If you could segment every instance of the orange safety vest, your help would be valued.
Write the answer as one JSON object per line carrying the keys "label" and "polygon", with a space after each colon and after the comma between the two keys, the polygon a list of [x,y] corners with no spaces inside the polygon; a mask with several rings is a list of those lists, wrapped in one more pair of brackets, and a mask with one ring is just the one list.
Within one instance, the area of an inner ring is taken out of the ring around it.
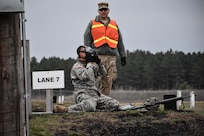
{"label": "orange safety vest", "polygon": [[107,27],[103,24],[99,22],[97,22],[94,20],[92,20],[92,36],[94,41],[94,45],[95,47],[99,47],[106,43],[107,43],[109,47],[114,48],[116,48],[117,47],[119,34],[118,33],[118,28],[115,21],[113,20],[111,20]]}

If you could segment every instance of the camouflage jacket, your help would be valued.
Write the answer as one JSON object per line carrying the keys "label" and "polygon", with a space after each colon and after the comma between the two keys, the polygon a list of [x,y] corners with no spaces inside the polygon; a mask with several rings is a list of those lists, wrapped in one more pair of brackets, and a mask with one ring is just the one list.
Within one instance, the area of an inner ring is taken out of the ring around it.
{"label": "camouflage jacket", "polygon": [[105,67],[101,64],[99,64],[99,65],[93,62],[91,62],[87,64],[85,62],[78,59],[76,63],[72,66],[71,73],[70,72],[72,84],[74,85],[74,94],[77,95],[79,93],[86,93],[86,94],[95,96],[96,95],[100,95],[100,93],[97,89],[95,85],[96,79],[98,76],[105,75],[107,73]]}

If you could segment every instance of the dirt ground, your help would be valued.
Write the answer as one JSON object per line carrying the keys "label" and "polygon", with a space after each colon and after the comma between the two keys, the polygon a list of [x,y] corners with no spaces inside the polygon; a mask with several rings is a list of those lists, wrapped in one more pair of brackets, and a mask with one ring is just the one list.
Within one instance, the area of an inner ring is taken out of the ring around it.
{"label": "dirt ground", "polygon": [[[47,135],[56,136],[148,136],[152,135],[163,136],[200,136],[204,135],[204,115],[189,111],[157,111],[139,112],[135,110],[129,111],[107,112],[93,112],[69,113],[49,115],[32,115],[31,119],[31,123],[35,124],[39,121],[38,117],[46,117],[46,121],[42,121],[47,128],[43,130]],[[31,124],[31,133],[33,129]]]}

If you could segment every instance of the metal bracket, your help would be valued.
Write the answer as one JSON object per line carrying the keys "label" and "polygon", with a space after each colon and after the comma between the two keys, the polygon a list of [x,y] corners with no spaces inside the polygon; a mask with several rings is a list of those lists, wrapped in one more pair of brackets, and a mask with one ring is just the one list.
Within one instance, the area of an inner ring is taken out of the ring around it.
{"label": "metal bracket", "polygon": [[30,96],[30,94],[24,94],[24,98],[29,98]]}

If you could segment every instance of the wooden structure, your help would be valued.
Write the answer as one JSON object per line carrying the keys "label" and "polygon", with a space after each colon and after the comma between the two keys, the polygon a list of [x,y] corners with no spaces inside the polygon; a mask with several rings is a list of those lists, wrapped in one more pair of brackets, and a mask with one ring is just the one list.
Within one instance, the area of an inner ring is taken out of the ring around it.
{"label": "wooden structure", "polygon": [[24,86],[23,69],[23,65],[22,52],[21,54],[22,47],[20,29],[20,18],[18,13],[0,13],[0,135],[3,136],[23,136],[24,134],[25,114],[24,97],[23,99],[24,93]]}

